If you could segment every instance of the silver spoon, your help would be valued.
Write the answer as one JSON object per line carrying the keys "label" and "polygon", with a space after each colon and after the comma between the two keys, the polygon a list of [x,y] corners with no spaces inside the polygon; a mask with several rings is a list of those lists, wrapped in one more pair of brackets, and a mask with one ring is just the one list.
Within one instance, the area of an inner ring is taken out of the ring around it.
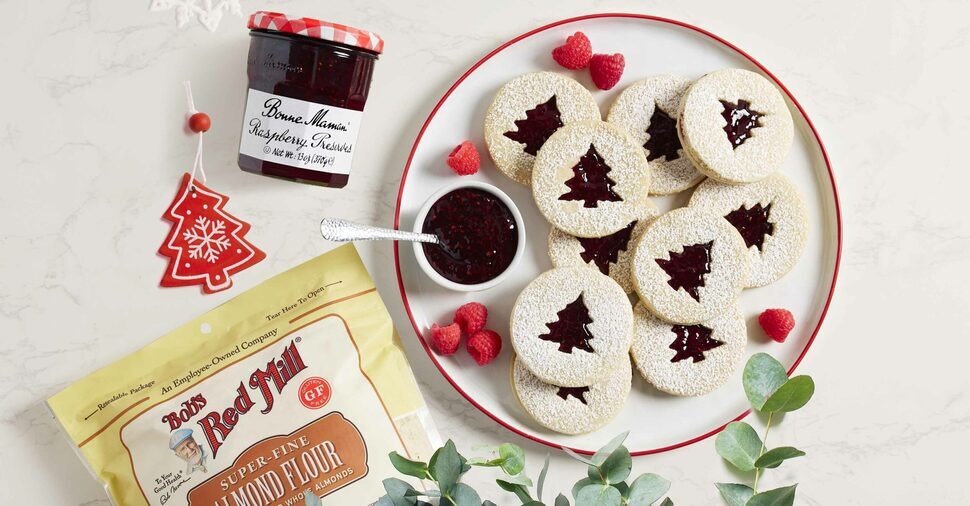
{"label": "silver spoon", "polygon": [[389,240],[440,244],[440,240],[436,235],[375,227],[361,224],[338,218],[324,218],[320,224],[320,233],[326,240],[337,242],[345,242],[359,240]]}

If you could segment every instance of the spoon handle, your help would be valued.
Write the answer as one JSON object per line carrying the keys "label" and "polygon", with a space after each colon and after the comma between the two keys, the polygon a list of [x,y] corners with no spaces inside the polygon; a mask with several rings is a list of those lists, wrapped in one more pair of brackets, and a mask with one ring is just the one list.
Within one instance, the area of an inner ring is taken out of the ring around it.
{"label": "spoon handle", "polygon": [[338,218],[324,218],[320,224],[320,232],[325,239],[336,242],[345,242],[359,240],[386,240],[409,241],[433,243],[439,243],[438,237],[432,234],[427,234],[375,227],[361,224]]}

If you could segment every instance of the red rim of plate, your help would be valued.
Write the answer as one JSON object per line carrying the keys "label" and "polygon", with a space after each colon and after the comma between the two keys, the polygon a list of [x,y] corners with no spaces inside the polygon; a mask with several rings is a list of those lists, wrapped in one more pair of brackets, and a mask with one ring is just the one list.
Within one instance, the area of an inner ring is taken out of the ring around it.
{"label": "red rim of plate", "polygon": [[[493,56],[519,41],[533,35],[558,26],[584,20],[610,17],[643,19],[682,27],[706,36],[733,50],[756,66],[777,84],[796,107],[808,125],[822,154],[831,183],[836,214],[838,240],[834,270],[828,295],[817,324],[810,338],[790,369],[789,374],[797,368],[817,336],[829,308],[834,292],[839,272],[842,249],[842,218],[837,188],[829,157],[816,128],[802,106],[783,83],[763,65],[747,53],[730,42],[702,28],[681,21],[650,15],[627,13],[598,13],[563,19],[534,29],[516,37],[501,45],[483,57],[462,74],[437,103],[424,123],[411,149],[401,180],[394,217],[394,227],[399,229],[401,206],[404,188],[414,155],[426,129],[439,109],[457,87],[474,71]],[[467,400],[479,410],[507,429],[530,440],[555,448],[562,448],[563,446],[524,432],[511,425],[481,405],[465,392],[443,368],[426,341],[422,338],[411,311],[400,268],[399,245],[395,241],[394,248],[395,269],[402,299],[412,327],[429,357],[447,381]],[[649,455],[669,451],[695,443],[717,434],[729,423],[742,419],[749,414],[749,409],[721,426],[709,432],[675,444],[657,448],[632,452],[633,456]],[[585,449],[569,448],[574,451],[588,455],[594,452]]]}

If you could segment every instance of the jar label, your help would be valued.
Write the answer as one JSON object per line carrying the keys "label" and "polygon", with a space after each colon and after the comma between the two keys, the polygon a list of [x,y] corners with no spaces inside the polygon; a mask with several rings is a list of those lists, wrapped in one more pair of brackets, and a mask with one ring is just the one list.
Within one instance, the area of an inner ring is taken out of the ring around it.
{"label": "jar label", "polygon": [[349,174],[362,115],[361,111],[320,104],[249,89],[239,153],[261,160],[299,168],[338,174]]}

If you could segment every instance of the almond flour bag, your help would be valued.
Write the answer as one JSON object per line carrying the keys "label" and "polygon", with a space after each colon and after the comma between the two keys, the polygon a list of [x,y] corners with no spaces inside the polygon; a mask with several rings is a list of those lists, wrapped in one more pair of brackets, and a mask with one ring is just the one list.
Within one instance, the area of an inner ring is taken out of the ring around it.
{"label": "almond flour bag", "polygon": [[312,490],[327,505],[371,504],[382,494],[381,479],[396,474],[386,456],[391,450],[425,461],[439,442],[389,316],[353,245],[345,245],[269,280],[179,328],[129,356],[82,379],[49,399],[48,405],[96,477],[102,481],[116,505],[282,506],[304,504],[304,493]]}

